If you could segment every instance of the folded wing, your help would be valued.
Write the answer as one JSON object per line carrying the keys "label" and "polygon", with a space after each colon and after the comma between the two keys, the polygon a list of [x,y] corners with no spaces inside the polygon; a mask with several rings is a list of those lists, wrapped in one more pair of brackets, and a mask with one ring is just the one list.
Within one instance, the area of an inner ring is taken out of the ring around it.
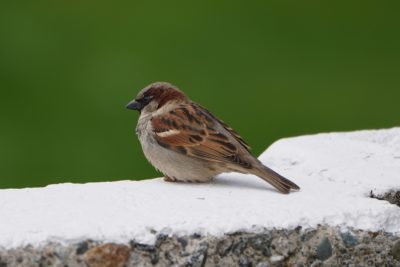
{"label": "folded wing", "polygon": [[152,118],[152,124],[157,142],[164,147],[185,155],[192,157],[219,163],[232,163],[237,164],[244,168],[251,168],[251,163],[243,159],[240,155],[240,150],[249,151],[250,148],[237,133],[230,128],[223,122],[218,119],[205,109],[198,105],[191,103],[182,105],[165,115],[157,116]]}

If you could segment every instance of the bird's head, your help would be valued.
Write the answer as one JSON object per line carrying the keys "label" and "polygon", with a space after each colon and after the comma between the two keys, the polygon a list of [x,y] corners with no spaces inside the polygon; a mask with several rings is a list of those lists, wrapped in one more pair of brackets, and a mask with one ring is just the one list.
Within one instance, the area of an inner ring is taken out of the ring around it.
{"label": "bird's head", "polygon": [[162,107],[173,102],[178,103],[184,103],[189,101],[185,94],[172,84],[165,82],[155,82],[143,88],[133,100],[127,104],[126,108],[139,111],[145,113],[152,113],[156,111]]}

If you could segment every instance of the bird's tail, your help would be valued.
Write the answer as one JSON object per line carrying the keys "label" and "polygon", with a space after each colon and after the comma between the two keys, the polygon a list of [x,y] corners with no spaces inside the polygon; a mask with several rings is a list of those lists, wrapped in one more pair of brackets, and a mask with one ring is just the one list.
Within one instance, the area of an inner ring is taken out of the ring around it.
{"label": "bird's tail", "polygon": [[276,188],[282,193],[287,194],[289,193],[291,189],[298,190],[300,189],[300,187],[291,181],[282,176],[273,170],[265,166],[260,162],[259,166],[257,166],[254,170],[253,174],[256,175],[272,185]]}

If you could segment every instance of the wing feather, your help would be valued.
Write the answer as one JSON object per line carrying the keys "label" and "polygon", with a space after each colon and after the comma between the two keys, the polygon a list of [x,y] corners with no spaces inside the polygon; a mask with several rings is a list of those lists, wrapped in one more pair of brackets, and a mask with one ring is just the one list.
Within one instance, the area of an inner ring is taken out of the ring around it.
{"label": "wing feather", "polygon": [[[159,144],[167,148],[188,156],[221,163],[234,163],[246,168],[250,168],[251,164],[239,156],[238,143],[247,151],[250,149],[240,136],[223,122],[218,119],[205,109],[198,105],[191,103],[182,105],[166,114],[157,116],[152,118],[152,124],[156,139]],[[238,141],[235,145],[234,140]]]}

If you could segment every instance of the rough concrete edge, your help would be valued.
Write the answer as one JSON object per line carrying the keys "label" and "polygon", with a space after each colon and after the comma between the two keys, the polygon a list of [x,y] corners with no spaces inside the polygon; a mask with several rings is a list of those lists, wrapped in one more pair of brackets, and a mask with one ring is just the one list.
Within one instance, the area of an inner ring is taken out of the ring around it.
{"label": "rough concrete edge", "polygon": [[373,198],[380,200],[388,201],[389,203],[394,204],[400,207],[400,190],[391,190],[385,193],[381,194],[375,194],[372,189],[370,192],[370,197]]}
{"label": "rough concrete edge", "polygon": [[381,231],[377,232],[372,232],[350,229],[344,231],[336,227],[322,225],[314,229],[304,229],[298,228],[290,230],[266,229],[259,233],[239,232],[225,235],[221,237],[195,235],[178,237],[172,236],[158,235],[155,245],[145,245],[132,241],[128,244],[104,243],[100,241],[86,240],[72,244],[50,243],[38,247],[28,246],[8,250],[0,249],[0,267],[21,266],[39,267],[54,266],[83,266],[95,267],[152,266],[254,266],[260,267],[271,266],[328,266],[347,265],[377,266],[381,265],[400,266],[400,236]]}
{"label": "rough concrete edge", "polygon": [[[78,266],[101,267],[146,266],[169,266],[173,265],[184,266],[255,266],[259,267],[274,266],[329,266],[353,264],[371,266],[381,265],[400,266],[400,236],[381,231],[373,232],[351,229],[346,230],[326,225],[321,225],[315,229],[303,229],[299,227],[295,229],[265,229],[256,233],[248,232],[237,232],[225,235],[221,237],[196,235],[176,237],[159,234],[155,245],[151,246],[142,244],[132,241],[127,244],[106,243],[101,241],[85,240],[70,243],[50,242],[36,247],[29,245],[24,247],[9,249],[0,247],[0,267],[26,266],[39,267],[54,266],[71,267]],[[400,190],[391,190],[382,194],[376,194],[371,190],[370,197],[390,202],[400,207]]]}

